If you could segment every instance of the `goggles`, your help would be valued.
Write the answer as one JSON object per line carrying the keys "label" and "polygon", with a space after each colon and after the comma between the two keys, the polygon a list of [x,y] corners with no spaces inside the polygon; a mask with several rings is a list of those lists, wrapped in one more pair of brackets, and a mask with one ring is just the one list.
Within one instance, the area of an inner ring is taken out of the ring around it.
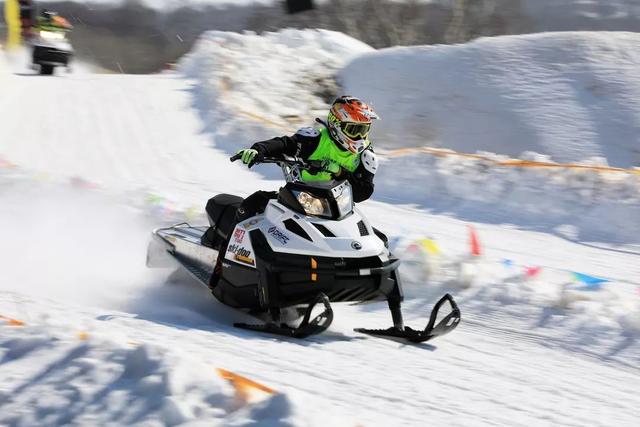
{"label": "goggles", "polygon": [[350,138],[357,139],[366,139],[370,129],[372,123],[360,123],[344,122],[339,125],[344,134]]}

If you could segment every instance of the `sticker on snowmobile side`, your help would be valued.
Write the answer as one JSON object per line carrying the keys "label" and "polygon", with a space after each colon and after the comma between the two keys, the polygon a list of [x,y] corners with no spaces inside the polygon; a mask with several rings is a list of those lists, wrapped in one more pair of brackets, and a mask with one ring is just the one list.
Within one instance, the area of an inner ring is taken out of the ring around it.
{"label": "sticker on snowmobile side", "polygon": [[232,259],[235,261],[253,266],[255,265],[255,261],[252,257],[252,251],[248,249],[241,245],[235,244],[230,244],[227,250],[226,257],[228,259]]}
{"label": "sticker on snowmobile side", "polygon": [[253,227],[259,223],[264,219],[262,218],[255,218],[253,219],[252,219],[242,225],[244,229],[249,229]]}
{"label": "sticker on snowmobile side", "polygon": [[242,255],[238,254],[235,254],[234,259],[239,262],[253,266],[255,265],[255,263],[254,259],[247,256]]}
{"label": "sticker on snowmobile side", "polygon": [[268,230],[268,234],[269,234],[278,241],[284,245],[286,245],[290,239],[291,238],[279,230],[276,226],[271,226]]}
{"label": "sticker on snowmobile side", "polygon": [[248,266],[255,268],[255,260],[253,256],[253,250],[250,237],[244,228],[236,225],[230,243],[225,254],[225,259]]}
{"label": "sticker on snowmobile side", "polygon": [[245,230],[238,228],[237,227],[234,233],[234,239],[236,243],[242,243],[243,240],[245,235]]}

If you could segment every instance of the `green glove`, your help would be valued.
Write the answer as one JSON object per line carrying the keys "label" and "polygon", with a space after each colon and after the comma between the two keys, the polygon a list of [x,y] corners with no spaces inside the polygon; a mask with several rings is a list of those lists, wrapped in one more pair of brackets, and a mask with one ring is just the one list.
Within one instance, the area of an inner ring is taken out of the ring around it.
{"label": "green glove", "polygon": [[243,163],[248,165],[251,166],[253,165],[255,160],[257,160],[256,157],[258,155],[258,151],[254,149],[241,149],[243,150],[239,150],[237,154],[241,154],[241,159]]}

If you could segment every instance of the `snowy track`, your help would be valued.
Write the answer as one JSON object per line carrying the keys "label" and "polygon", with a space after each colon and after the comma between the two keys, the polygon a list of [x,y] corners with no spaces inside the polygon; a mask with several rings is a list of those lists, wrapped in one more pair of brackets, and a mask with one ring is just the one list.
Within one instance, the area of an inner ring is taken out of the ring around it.
{"label": "snowy track", "polygon": [[[524,335],[498,331],[490,325],[462,324],[456,333],[439,342],[421,346],[404,345],[391,341],[366,338],[350,332],[345,317],[352,321],[365,316],[349,316],[351,309],[337,309],[338,322],[329,334],[300,342],[259,336],[224,326],[232,316],[219,306],[224,315],[194,315],[178,320],[170,315],[144,316],[140,318],[107,310],[82,310],[69,312],[69,307],[60,309],[22,299],[19,306],[25,313],[47,313],[46,331],[74,340],[80,324],[93,337],[109,337],[120,344],[133,343],[170,348],[210,369],[211,377],[215,365],[247,375],[280,391],[302,395],[305,401],[324,406],[328,400],[336,413],[343,414],[364,425],[423,425],[425,419],[437,424],[568,425],[632,425],[637,414],[637,401],[633,387],[640,378],[638,370],[572,353]],[[46,377],[40,373],[55,368],[56,358],[49,362],[38,354],[26,354],[24,358],[40,366],[34,372],[21,375],[15,386],[29,382],[39,386]],[[0,305],[4,308],[15,303],[5,295]],[[85,354],[71,354],[66,364]],[[200,292],[200,289],[183,289],[184,292]],[[39,324],[41,320],[33,318],[32,323]]]}
{"label": "snowy track", "polygon": [[[0,154],[20,166],[52,176],[81,176],[112,190],[129,191],[144,188],[161,189],[166,193],[176,192],[200,200],[227,187],[231,191],[241,191],[245,189],[223,178],[237,167],[223,161],[229,157],[213,148],[204,131],[205,127],[191,109],[191,86],[173,75],[149,77],[142,76],[90,75],[45,77],[27,75],[14,77],[4,86],[0,112],[2,123],[0,130]],[[248,180],[257,175],[246,173],[243,179]]]}
{"label": "snowy track", "polygon": [[[28,407],[48,425],[102,421],[113,425],[146,421],[170,425],[195,419],[229,425],[248,425],[257,412],[242,416],[220,396],[229,392],[215,377],[214,366],[240,373],[296,398],[291,407],[273,406],[275,425],[324,425],[329,411],[344,425],[635,425],[640,416],[636,390],[640,375],[635,337],[609,331],[606,342],[581,340],[560,328],[535,326],[537,318],[517,304],[495,305],[488,310],[473,304],[473,294],[461,291],[463,320],[456,332],[426,345],[416,346],[354,334],[352,327],[384,327],[391,322],[384,304],[361,307],[336,306],[336,320],[327,334],[300,341],[273,338],[228,327],[238,314],[214,301],[207,292],[184,278],[168,278],[143,270],[144,246],[154,221],[116,202],[145,191],[161,194],[185,206],[201,204],[218,190],[246,194],[257,188],[272,188],[278,185],[228,162],[228,153],[216,150],[192,106],[192,86],[177,75],[137,76],[82,75],[65,77],[7,76],[0,99],[0,156],[35,179],[0,176],[0,203],[10,207],[0,214],[2,222],[16,227],[6,232],[0,291],[0,314],[25,321],[25,327],[12,327],[0,322],[0,377],[9,379],[0,384],[0,424],[29,425]],[[491,260],[505,257],[554,269],[577,269],[588,263],[591,273],[616,280],[632,289],[640,276],[640,258],[636,253],[590,247],[551,235],[483,224],[478,226]],[[429,233],[455,254],[466,251],[466,224],[458,219],[370,201],[363,205],[372,221],[395,236]],[[137,402],[146,395],[134,385],[144,377],[170,376],[173,364],[202,367],[188,379],[211,377],[220,395],[206,394],[206,386],[152,389],[177,401],[187,401],[195,388],[202,396],[195,406],[209,404],[218,411],[189,411],[149,400],[135,412],[126,411],[120,392]],[[82,410],[91,412],[90,402],[101,399],[104,418],[56,417],[68,399],[87,403]],[[116,374],[131,371],[131,351],[139,346],[149,350],[149,366],[158,366],[124,384]],[[432,302],[419,299],[407,302],[407,325],[422,327]],[[104,192],[76,195],[59,182],[75,176],[100,185]],[[69,380],[74,377],[114,385],[101,390]],[[129,234],[125,247],[118,246],[114,228],[124,226]],[[104,249],[93,255],[87,245],[102,241]],[[60,395],[57,405],[40,396],[53,393]],[[83,266],[76,272],[58,268],[59,264]],[[87,332],[88,341],[79,341],[78,332]],[[100,365],[109,366],[113,375],[104,374]]]}

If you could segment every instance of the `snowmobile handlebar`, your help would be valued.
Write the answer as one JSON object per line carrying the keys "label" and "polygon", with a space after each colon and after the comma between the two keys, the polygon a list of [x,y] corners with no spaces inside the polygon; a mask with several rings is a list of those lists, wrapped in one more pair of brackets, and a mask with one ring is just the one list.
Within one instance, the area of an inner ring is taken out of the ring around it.
{"label": "snowmobile handlebar", "polygon": [[[283,166],[295,167],[306,170],[313,175],[314,175],[325,170],[325,162],[317,160],[311,160],[307,161],[299,157],[287,156],[280,157],[265,157],[257,161],[252,162],[255,164],[265,164],[269,163],[276,164]],[[242,153],[238,153],[231,157],[229,161],[233,162],[242,159]]]}

